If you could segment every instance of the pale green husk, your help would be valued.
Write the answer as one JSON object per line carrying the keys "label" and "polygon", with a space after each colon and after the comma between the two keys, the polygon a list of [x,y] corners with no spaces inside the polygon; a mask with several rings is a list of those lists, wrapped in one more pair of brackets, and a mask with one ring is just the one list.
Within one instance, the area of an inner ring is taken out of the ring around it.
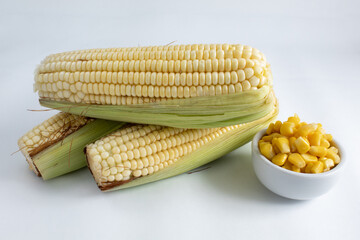
{"label": "pale green husk", "polygon": [[229,131],[190,154],[186,155],[173,164],[153,174],[143,177],[137,178],[127,183],[109,188],[105,187],[105,188],[99,187],[104,191],[112,191],[136,186],[156,181],[178,175],[196,168],[208,163],[236,149],[250,141],[257,132],[268,126],[269,123],[275,120],[278,112],[277,105],[271,113],[264,117],[255,121],[247,123],[236,129]]}
{"label": "pale green husk", "polygon": [[71,172],[86,166],[86,159],[84,149],[86,145],[122,127],[126,123],[99,119],[95,119],[79,129],[75,132],[67,136],[62,140],[43,150],[31,158],[31,160],[40,173],[42,178],[46,180]]}
{"label": "pale green husk", "polygon": [[268,86],[264,86],[257,90],[244,91],[240,93],[217,96],[198,97],[185,99],[177,99],[145,104],[129,105],[123,105],[119,106],[113,105],[100,105],[65,102],[44,99],[40,99],[40,104],[43,106],[56,109],[65,112],[97,118],[134,123],[161,125],[180,128],[209,128],[220,127],[239,124],[253,121],[262,118],[271,112],[274,107],[274,101],[268,101],[272,94],[272,88]]}

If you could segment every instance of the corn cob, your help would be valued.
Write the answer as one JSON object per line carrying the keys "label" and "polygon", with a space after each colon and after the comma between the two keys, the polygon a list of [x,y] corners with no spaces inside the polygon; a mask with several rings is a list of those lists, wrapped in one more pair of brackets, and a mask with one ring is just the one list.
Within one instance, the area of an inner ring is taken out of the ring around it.
{"label": "corn cob", "polygon": [[248,122],[261,118],[273,110],[272,91],[272,73],[264,55],[256,49],[248,46],[223,44],[194,44],[150,47],[101,49],[83,50],[54,54],[46,57],[36,71],[34,89],[40,95],[40,103],[44,106],[76,114],[105,119],[146,124],[152,124],[186,128],[203,128],[227,126]]}
{"label": "corn cob", "polygon": [[19,139],[18,146],[29,164],[30,169],[45,180],[59,176],[86,166],[86,162],[85,155],[83,150],[86,145],[108,134],[124,125],[124,123],[105,120],[93,119],[66,113],[59,113],[34,128]]}
{"label": "corn cob", "polygon": [[86,154],[89,167],[99,188],[103,191],[108,191],[130,187],[159,180],[180,174],[205,164],[218,158],[250,141],[256,132],[268,125],[274,119],[277,114],[277,108],[264,117],[255,121],[243,124],[219,128],[201,129],[182,129],[162,126],[150,125],[133,125],[115,132],[91,144],[86,147]]}

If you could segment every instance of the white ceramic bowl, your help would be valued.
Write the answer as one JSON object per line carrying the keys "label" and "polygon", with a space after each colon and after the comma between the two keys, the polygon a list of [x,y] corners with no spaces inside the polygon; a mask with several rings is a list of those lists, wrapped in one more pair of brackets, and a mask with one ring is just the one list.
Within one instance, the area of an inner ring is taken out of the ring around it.
{"label": "white ceramic bowl", "polygon": [[327,172],[317,174],[299,173],[285,169],[274,164],[260,153],[258,146],[258,142],[265,133],[267,129],[263,129],[254,136],[252,143],[252,158],[254,170],[258,178],[263,185],[273,192],[281,196],[292,199],[301,200],[307,200],[315,198],[329,191],[336,183],[339,177],[342,173],[346,162],[343,150],[334,140],[334,142],[339,151],[341,159],[340,163],[334,168]]}

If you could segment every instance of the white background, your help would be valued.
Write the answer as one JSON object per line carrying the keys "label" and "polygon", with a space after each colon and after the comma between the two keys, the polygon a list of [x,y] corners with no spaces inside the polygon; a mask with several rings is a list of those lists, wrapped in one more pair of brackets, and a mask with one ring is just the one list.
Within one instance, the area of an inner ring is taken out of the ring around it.
{"label": "white background", "polygon": [[[326,1],[207,1],[183,0],[174,2],[168,1],[69,1],[10,1],[0,0],[0,65],[1,139],[0,150],[2,154],[0,180],[0,239],[107,239],[184,239],[359,239],[360,207],[360,137],[360,116],[359,112],[360,94],[360,5],[358,0]],[[254,174],[251,163],[250,146],[246,145],[211,164],[208,170],[192,174],[185,174],[166,180],[126,190],[109,193],[100,193],[87,168],[44,183],[29,170],[24,158],[20,153],[10,156],[17,148],[17,139],[34,126],[51,116],[54,112],[31,112],[26,109],[40,109],[37,94],[32,92],[33,72],[37,64],[48,54],[64,51],[89,48],[139,46],[168,44],[173,41],[178,44],[193,43],[241,43],[256,47],[265,53],[272,66],[274,77],[274,87],[280,103],[279,119],[283,120],[297,112],[305,122],[320,122],[345,148],[348,160],[347,169],[337,186],[329,193],[317,199],[309,201],[293,201],[275,195],[262,186]]]}

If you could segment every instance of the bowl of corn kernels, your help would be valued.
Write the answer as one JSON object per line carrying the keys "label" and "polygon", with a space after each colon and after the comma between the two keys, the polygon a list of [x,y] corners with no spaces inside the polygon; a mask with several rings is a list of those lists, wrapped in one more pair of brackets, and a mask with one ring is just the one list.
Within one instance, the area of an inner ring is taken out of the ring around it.
{"label": "bowl of corn kernels", "polygon": [[343,167],[345,162],[343,150],[333,138],[331,134],[325,132],[321,124],[301,122],[299,117],[296,114],[284,122],[278,121],[270,124],[267,129],[264,129],[256,134],[252,142],[252,158],[255,173],[262,184],[274,193],[287,198],[299,200],[306,200],[315,198],[329,191],[335,184],[343,171]]}

